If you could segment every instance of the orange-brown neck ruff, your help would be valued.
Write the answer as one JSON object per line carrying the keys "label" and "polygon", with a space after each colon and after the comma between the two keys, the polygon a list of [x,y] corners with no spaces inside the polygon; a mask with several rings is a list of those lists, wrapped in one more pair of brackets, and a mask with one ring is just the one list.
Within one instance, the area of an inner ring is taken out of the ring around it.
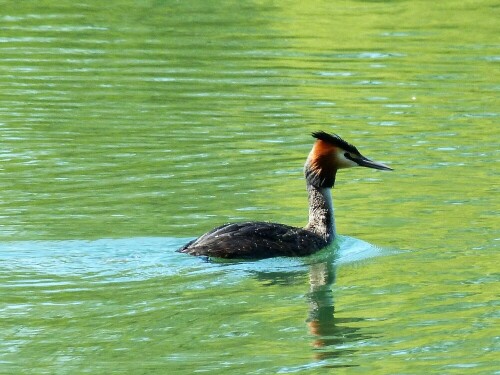
{"label": "orange-brown neck ruff", "polygon": [[329,188],[333,187],[335,181],[335,177],[337,169],[335,163],[335,158],[337,147],[325,141],[318,139],[314,144],[306,162],[305,169],[305,176],[307,181],[314,186],[322,188]]}

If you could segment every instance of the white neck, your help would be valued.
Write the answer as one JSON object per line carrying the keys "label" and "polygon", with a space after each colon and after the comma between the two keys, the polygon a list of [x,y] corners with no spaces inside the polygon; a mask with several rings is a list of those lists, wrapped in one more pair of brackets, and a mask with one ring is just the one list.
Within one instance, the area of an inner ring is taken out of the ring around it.
{"label": "white neck", "polygon": [[306,227],[306,229],[322,237],[329,243],[333,241],[336,232],[335,227],[334,212],[330,188],[319,188],[308,183],[307,184],[307,188],[309,199],[309,221]]}

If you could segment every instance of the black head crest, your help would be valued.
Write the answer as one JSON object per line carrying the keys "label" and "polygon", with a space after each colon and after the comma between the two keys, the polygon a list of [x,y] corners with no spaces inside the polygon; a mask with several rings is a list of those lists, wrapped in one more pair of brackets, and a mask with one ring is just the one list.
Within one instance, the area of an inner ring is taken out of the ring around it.
{"label": "black head crest", "polygon": [[344,140],[339,136],[336,134],[330,134],[323,131],[319,131],[317,132],[313,132],[312,135],[315,138],[331,144],[334,146],[344,149],[346,151],[358,154],[360,154],[356,147]]}

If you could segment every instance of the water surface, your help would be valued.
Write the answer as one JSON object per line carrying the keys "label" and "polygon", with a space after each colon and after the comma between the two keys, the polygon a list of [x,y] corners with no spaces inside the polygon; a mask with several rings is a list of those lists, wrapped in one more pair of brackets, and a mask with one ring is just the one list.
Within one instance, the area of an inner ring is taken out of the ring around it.
{"label": "water surface", "polygon": [[[16,374],[143,373],[395,373],[492,374],[500,368],[498,357],[498,146],[499,46],[496,2],[355,1],[337,2],[188,2],[159,1],[60,2],[3,2],[0,17],[0,293],[0,372]],[[273,259],[254,262],[210,262],[176,253],[175,249],[201,233],[228,221],[263,220],[303,226],[307,215],[302,166],[313,141],[309,133],[319,130],[339,133],[368,156],[394,167],[392,174],[358,168],[339,172],[334,193],[339,238],[332,248],[306,259]]]}

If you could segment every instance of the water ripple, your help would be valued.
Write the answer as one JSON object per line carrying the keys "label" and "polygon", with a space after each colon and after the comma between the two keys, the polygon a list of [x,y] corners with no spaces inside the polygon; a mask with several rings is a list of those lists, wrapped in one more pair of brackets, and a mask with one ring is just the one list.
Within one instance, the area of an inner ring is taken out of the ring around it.
{"label": "water ripple", "polygon": [[[229,275],[233,272],[237,274],[249,272],[266,272],[307,270],[307,265],[322,259],[329,252],[335,252],[334,263],[339,265],[355,262],[389,253],[364,241],[345,236],[338,236],[333,247],[311,257],[301,258],[275,258],[256,261],[226,261],[211,263],[204,262],[198,258],[174,252],[188,239],[166,238],[102,239],[94,241],[25,241],[0,243],[0,276],[15,273],[36,273],[40,275],[29,280],[15,282],[12,286],[23,286],[29,285],[47,286],[62,285],[67,282],[52,277],[82,277],[88,280],[111,282],[118,282],[138,280],[176,275],[184,273],[195,273],[218,272],[222,267]],[[48,279],[41,275],[49,275]]]}

